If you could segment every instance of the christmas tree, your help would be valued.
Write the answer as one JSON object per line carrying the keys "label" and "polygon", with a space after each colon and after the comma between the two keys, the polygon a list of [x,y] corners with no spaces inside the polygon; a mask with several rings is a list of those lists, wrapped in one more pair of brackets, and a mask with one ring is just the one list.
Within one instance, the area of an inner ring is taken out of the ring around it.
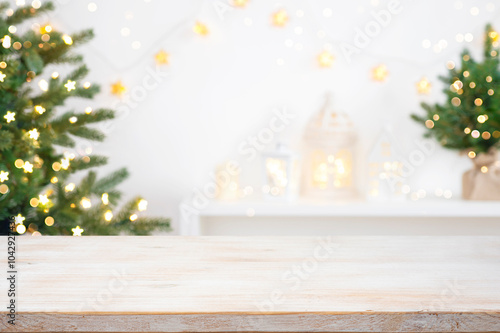
{"label": "christmas tree", "polygon": [[[89,106],[83,110],[67,111],[67,102],[73,98],[92,99],[99,91],[99,86],[83,81],[88,71],[81,56],[72,52],[74,48],[89,41],[93,36],[93,32],[88,30],[70,35],[56,31],[49,25],[33,25],[33,29],[18,35],[22,23],[54,8],[52,4],[34,1],[32,6],[20,7],[16,10],[9,9],[8,3],[0,3],[0,136],[0,219],[3,235],[10,229],[17,233],[78,235],[131,233],[136,234],[148,234],[156,229],[169,229],[169,219],[142,217],[140,212],[146,209],[147,201],[138,197],[125,204],[121,208],[117,206],[122,193],[115,188],[129,175],[126,169],[121,169],[105,177],[99,179],[94,169],[107,163],[107,157],[86,154],[80,155],[73,149],[81,138],[93,141],[102,141],[105,135],[93,125],[114,118],[114,111],[107,109],[93,109]],[[71,68],[66,75],[55,72],[45,75],[47,67],[53,68],[61,65],[66,69]],[[74,174],[87,168],[86,176]],[[78,186],[70,181],[76,178],[80,180]]]}
{"label": "christmas tree", "polygon": [[500,78],[498,45],[499,47],[499,34],[488,24],[486,28],[484,47],[484,60],[480,62],[475,61],[466,49],[462,54],[460,68],[452,62],[447,63],[449,74],[439,78],[445,85],[444,91],[446,98],[445,103],[432,105],[422,102],[422,107],[426,112],[426,116],[412,115],[412,118],[427,127],[426,137],[435,137],[443,147],[467,152],[470,158],[475,158],[477,154],[487,152],[498,147],[500,139],[500,92],[499,88]]}

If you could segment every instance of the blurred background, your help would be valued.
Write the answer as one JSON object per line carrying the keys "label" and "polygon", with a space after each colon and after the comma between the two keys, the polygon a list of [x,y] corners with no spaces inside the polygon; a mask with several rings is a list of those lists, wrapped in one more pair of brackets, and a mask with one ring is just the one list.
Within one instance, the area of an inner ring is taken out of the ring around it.
{"label": "blurred background", "polygon": [[[108,137],[102,144],[80,142],[78,150],[110,156],[110,163],[101,172],[127,166],[132,176],[120,187],[130,197],[139,193],[149,201],[148,214],[172,217],[174,234],[180,231],[179,224],[182,218],[179,207],[212,180],[211,176],[225,161],[236,160],[241,168],[236,199],[228,201],[227,205],[240,205],[237,214],[255,215],[254,207],[240,202],[262,202],[264,180],[261,152],[271,149],[280,141],[297,155],[304,156],[304,132],[309,120],[324,108],[326,93],[331,92],[330,110],[345,113],[356,139],[352,149],[352,180],[359,198],[365,198],[370,190],[369,171],[371,153],[384,128],[391,127],[392,142],[402,159],[409,159],[412,153],[421,148],[425,127],[409,118],[411,113],[424,114],[420,102],[443,102],[446,97],[441,91],[446,87],[436,78],[446,74],[451,63],[460,61],[461,51],[467,47],[473,55],[481,56],[485,24],[499,22],[500,3],[485,1],[390,1],[376,0],[344,1],[262,1],[258,0],[120,1],[56,0],[56,11],[45,16],[46,21],[59,31],[70,33],[92,27],[96,36],[87,46],[79,49],[91,71],[88,80],[101,84],[102,90],[93,104],[116,109],[119,117],[103,127]],[[461,176],[471,165],[467,157],[435,145],[405,180],[405,201],[430,201],[431,205],[461,198]],[[263,221],[259,232],[243,228],[235,233],[276,233],[288,228]],[[262,134],[278,115],[288,117],[279,131]],[[353,210],[374,212],[379,210],[357,203],[343,215],[350,215]],[[381,215],[367,213],[352,219],[380,219]],[[252,154],[247,150],[259,134],[267,139],[258,141]],[[89,101],[73,101],[75,107],[87,108]],[[231,216],[220,202],[221,215]],[[276,203],[282,210],[286,210],[291,204]],[[417,208],[413,214],[420,214],[428,208]],[[225,222],[220,218],[221,225],[212,227],[220,231]],[[393,203],[383,207],[398,207]],[[303,234],[298,228],[294,234]]]}

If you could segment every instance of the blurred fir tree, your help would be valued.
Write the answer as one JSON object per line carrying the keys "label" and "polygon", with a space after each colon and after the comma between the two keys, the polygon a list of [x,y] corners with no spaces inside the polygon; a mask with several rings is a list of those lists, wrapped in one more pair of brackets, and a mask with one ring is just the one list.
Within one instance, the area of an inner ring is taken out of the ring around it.
{"label": "blurred fir tree", "polygon": [[439,78],[445,85],[446,102],[432,105],[422,102],[422,107],[427,112],[425,116],[413,114],[412,118],[427,127],[426,136],[435,138],[445,148],[467,151],[472,159],[477,155],[499,147],[500,135],[500,78],[498,45],[499,47],[499,35],[490,25],[486,25],[484,48],[484,60],[480,62],[475,61],[471,56],[468,50],[464,50],[460,66],[455,66],[449,63],[449,74]]}
{"label": "blurred fir tree", "polygon": [[[105,134],[90,125],[114,118],[114,111],[106,109],[58,112],[68,99],[73,97],[92,99],[99,91],[99,86],[82,82],[88,71],[81,56],[72,52],[75,47],[89,41],[93,36],[93,31],[87,30],[71,35],[60,33],[48,25],[16,36],[17,27],[22,23],[53,9],[53,3],[47,2],[37,8],[29,6],[11,10],[8,3],[0,3],[0,107],[0,220],[2,234],[6,234],[13,217],[15,221],[15,230],[18,234],[31,233],[72,235],[79,234],[83,228],[83,235],[108,235],[124,233],[143,235],[158,229],[168,230],[169,219],[140,217],[140,211],[146,210],[147,202],[141,198],[136,198],[119,208],[118,204],[121,194],[115,187],[129,175],[126,169],[121,169],[99,180],[93,168],[107,164],[107,158],[102,156],[76,156],[72,153],[63,152],[63,147],[74,148],[78,137],[101,142]],[[45,80],[39,80],[38,88],[33,79],[40,78],[46,66],[69,65],[73,68],[68,75],[61,77],[55,72]],[[90,169],[77,186],[69,181],[71,176],[84,169]]]}

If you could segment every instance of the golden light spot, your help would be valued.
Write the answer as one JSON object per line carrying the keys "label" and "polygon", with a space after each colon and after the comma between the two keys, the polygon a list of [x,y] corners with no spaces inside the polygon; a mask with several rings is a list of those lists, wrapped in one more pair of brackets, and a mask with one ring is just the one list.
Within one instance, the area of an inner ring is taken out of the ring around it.
{"label": "golden light spot", "polygon": [[477,121],[480,123],[484,123],[487,119],[485,115],[480,115],[477,117]]}
{"label": "golden light spot", "polygon": [[142,199],[138,202],[138,209],[139,211],[143,211],[147,209],[148,202],[146,200]]}
{"label": "golden light spot", "polygon": [[72,39],[69,35],[65,34],[61,37],[63,41],[66,45],[71,45],[73,44],[73,40]]}
{"label": "golden light spot", "polygon": [[125,86],[123,85],[121,81],[118,81],[111,85],[111,93],[114,95],[119,96],[123,95],[126,91],[127,90]]}
{"label": "golden light spot", "polygon": [[481,98],[477,98],[474,100],[474,104],[477,106],[481,106],[483,103],[483,102]]}
{"label": "golden light spot", "polygon": [[491,76],[487,76],[486,78],[486,82],[492,82],[492,77]]}
{"label": "golden light spot", "polygon": [[420,94],[429,94],[431,88],[431,84],[430,83],[426,77],[424,77],[416,84],[417,90],[417,92]]}
{"label": "golden light spot", "polygon": [[440,118],[441,117],[437,114],[435,114],[434,116],[433,114],[433,119],[434,121],[438,121]]}
{"label": "golden light spot", "polygon": [[31,162],[26,161],[25,162],[22,168],[23,168],[25,173],[32,173],[33,171],[33,164],[29,163]]}
{"label": "golden light spot", "polygon": [[487,131],[486,131],[482,133],[482,138],[485,140],[489,140],[491,138],[491,134]]}
{"label": "golden light spot", "polygon": [[287,23],[289,19],[288,13],[283,9],[281,9],[274,13],[273,13],[271,18],[272,22],[273,25],[279,27],[284,27]]}
{"label": "golden light spot", "polygon": [[466,134],[470,134],[471,133],[471,129],[467,127],[464,129],[464,133]]}
{"label": "golden light spot", "polygon": [[109,197],[108,193],[103,193],[101,197],[102,202],[104,205],[108,205],[109,203]]}
{"label": "golden light spot", "polygon": [[488,171],[488,167],[486,166],[482,166],[481,169],[482,174],[483,173],[487,173]]}
{"label": "golden light spot", "polygon": [[456,97],[453,97],[451,101],[452,105],[455,106],[460,106],[461,102],[460,98]]}
{"label": "golden light spot", "polygon": [[160,50],[159,52],[155,54],[155,61],[157,65],[165,65],[169,63],[169,54],[163,50]]}
{"label": "golden light spot", "polygon": [[88,198],[84,197],[83,197],[80,202],[81,206],[85,209],[91,208],[91,202]]}
{"label": "golden light spot", "polygon": [[51,183],[55,184],[56,183],[58,182],[58,178],[56,177],[52,177],[51,179]]}
{"label": "golden light spot", "polygon": [[9,176],[9,172],[7,172],[2,170],[1,172],[0,170],[0,182],[3,182],[9,179],[8,176]]}
{"label": "golden light spot", "polygon": [[0,193],[2,194],[6,194],[9,190],[8,186],[5,184],[1,184],[0,187]]}
{"label": "golden light spot", "polygon": [[498,138],[500,138],[500,131],[497,131],[497,130],[493,132],[493,137],[497,139]]}
{"label": "golden light spot", "polygon": [[111,210],[107,210],[109,211],[106,211],[104,215],[104,219],[108,222],[112,220],[113,216],[113,214]]}
{"label": "golden light spot", "polygon": [[464,61],[469,61],[470,60],[470,56],[468,55],[464,55],[463,58]]}
{"label": "golden light spot", "polygon": [[476,86],[475,82],[470,82],[469,85],[470,88],[475,88]]}
{"label": "golden light spot", "polygon": [[476,153],[473,151],[469,151],[468,156],[469,158],[474,159],[476,157]]}
{"label": "golden light spot", "polygon": [[232,0],[232,4],[236,7],[238,7],[242,8],[246,6],[248,2],[248,0]]}
{"label": "golden light spot", "polygon": [[464,77],[469,77],[470,73],[468,71],[464,71],[463,74]]}
{"label": "golden light spot", "polygon": [[33,207],[37,207],[39,203],[39,200],[36,198],[32,198],[30,201],[30,205]]}
{"label": "golden light spot", "polygon": [[3,117],[5,118],[7,123],[9,123],[13,121],[15,121],[15,117],[16,113],[15,112],[7,111],[6,115]]}
{"label": "golden light spot", "polygon": [[197,21],[193,27],[193,32],[201,36],[205,36],[209,34],[209,30],[207,26],[204,24],[198,21]]}
{"label": "golden light spot", "polygon": [[66,84],[64,86],[67,90],[69,92],[76,89],[76,81],[74,81],[68,80]]}
{"label": "golden light spot", "polygon": [[35,111],[40,114],[43,114],[46,110],[45,108],[39,105],[36,105],[34,108]]}
{"label": "golden light spot", "polygon": [[130,216],[130,220],[133,221],[137,220],[138,216],[137,214],[133,214]]}
{"label": "golden light spot", "polygon": [[326,68],[331,67],[333,63],[335,58],[334,57],[329,51],[325,50],[319,54],[318,57],[318,62],[320,66],[320,67],[324,67]]}
{"label": "golden light spot", "polygon": [[386,66],[383,64],[377,66],[372,69],[372,76],[373,80],[381,82],[386,80],[389,73]]}
{"label": "golden light spot", "polygon": [[74,190],[76,186],[75,185],[74,183],[70,183],[65,186],[65,190],[66,192],[70,192]]}
{"label": "golden light spot", "polygon": [[478,130],[474,130],[471,132],[471,136],[476,139],[480,137],[480,132]]}
{"label": "golden light spot", "polygon": [[48,226],[52,226],[54,223],[54,218],[50,216],[49,216],[45,218],[45,224]]}
{"label": "golden light spot", "polygon": [[22,224],[18,224],[16,227],[16,231],[20,234],[24,234],[26,231],[26,227]]}
{"label": "golden light spot", "polygon": [[449,61],[446,63],[446,67],[450,70],[454,69],[455,67],[455,63],[453,61]]}
{"label": "golden light spot", "polygon": [[87,82],[84,83],[83,86],[84,89],[89,89],[91,87],[91,83],[87,81]]}
{"label": "golden light spot", "polygon": [[435,125],[433,121],[431,120],[426,120],[425,122],[425,126],[430,129],[432,129],[434,126]]}
{"label": "golden light spot", "polygon": [[58,162],[54,162],[52,165],[52,169],[57,172],[58,171],[61,169],[61,164]]}
{"label": "golden light spot", "polygon": [[493,89],[489,89],[488,91],[488,95],[490,95],[490,96],[494,94],[494,90]]}

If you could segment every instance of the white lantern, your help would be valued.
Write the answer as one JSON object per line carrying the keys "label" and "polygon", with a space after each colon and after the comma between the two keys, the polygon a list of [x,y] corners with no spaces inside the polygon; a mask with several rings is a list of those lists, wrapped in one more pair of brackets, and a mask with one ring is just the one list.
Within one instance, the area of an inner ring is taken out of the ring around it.
{"label": "white lantern", "polygon": [[356,136],[352,123],[349,117],[344,113],[334,111],[331,106],[331,95],[327,95],[325,103],[321,110],[311,118],[306,128],[304,139],[306,146],[306,153],[304,159],[304,194],[308,196],[342,200],[347,199],[352,199],[356,197],[353,180],[353,155]]}
{"label": "white lantern", "polygon": [[397,148],[397,143],[389,126],[385,126],[383,130],[376,142],[369,156],[368,163],[368,191],[367,195],[369,200],[402,200],[406,199],[406,193],[410,190],[403,175],[403,159]]}
{"label": "white lantern", "polygon": [[263,191],[265,199],[279,199],[287,201],[290,201],[296,198],[298,190],[298,181],[299,169],[298,156],[294,153],[285,145],[281,143],[278,143],[274,151],[264,152],[263,154],[264,180]]}

